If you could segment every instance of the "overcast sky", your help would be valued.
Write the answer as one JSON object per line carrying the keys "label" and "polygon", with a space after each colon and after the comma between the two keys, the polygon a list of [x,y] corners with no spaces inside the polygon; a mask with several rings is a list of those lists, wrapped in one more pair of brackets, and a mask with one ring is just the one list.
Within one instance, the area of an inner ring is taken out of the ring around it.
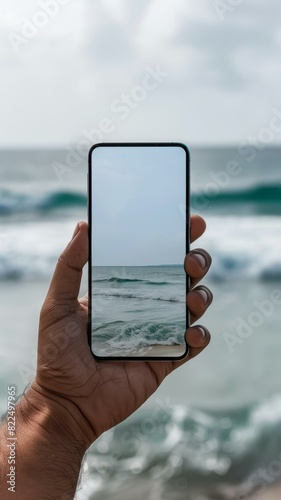
{"label": "overcast sky", "polygon": [[[0,47],[0,113],[1,127],[0,146],[18,146],[65,145],[78,141],[92,129],[100,128],[100,120],[107,119],[98,138],[104,140],[179,140],[188,144],[215,143],[237,143],[256,133],[270,122],[274,108],[281,109],[281,82],[280,59],[281,37],[281,3],[277,0],[242,0],[219,15],[215,8],[218,3],[214,0],[32,0],[26,2],[20,0],[1,0],[0,7],[1,42]],[[40,4],[53,4],[53,11],[42,17]],[[123,94],[132,94],[134,98],[120,109]],[[26,27],[32,20],[45,25],[39,28]],[[163,76],[152,77],[156,66]],[[226,5],[236,2],[225,0],[219,3]],[[274,140],[280,142],[281,134],[275,134]]]}
{"label": "overcast sky", "polygon": [[148,147],[110,148],[98,147],[93,150],[92,157],[92,209],[93,213],[92,224],[92,239],[93,265],[112,266],[176,264],[182,264],[185,254],[185,236],[186,225],[183,209],[186,203],[186,153],[182,147]]}

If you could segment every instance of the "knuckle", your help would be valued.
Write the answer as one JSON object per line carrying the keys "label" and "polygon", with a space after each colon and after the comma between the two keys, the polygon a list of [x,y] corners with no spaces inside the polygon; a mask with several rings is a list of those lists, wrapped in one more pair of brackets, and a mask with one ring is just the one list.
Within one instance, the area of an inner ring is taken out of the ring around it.
{"label": "knuckle", "polygon": [[46,300],[45,300],[42,307],[40,311],[40,323],[46,323],[54,314],[56,309],[56,305],[55,304],[52,300],[48,299]]}

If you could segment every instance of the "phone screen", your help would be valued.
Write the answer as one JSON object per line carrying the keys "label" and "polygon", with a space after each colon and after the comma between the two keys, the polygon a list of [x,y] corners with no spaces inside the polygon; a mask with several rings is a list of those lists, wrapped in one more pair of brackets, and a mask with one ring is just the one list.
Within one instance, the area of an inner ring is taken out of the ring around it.
{"label": "phone screen", "polygon": [[184,259],[189,246],[189,156],[187,148],[179,143],[109,143],[94,145],[89,154],[89,220],[90,242],[89,271],[89,341],[94,356],[100,359],[181,359],[187,354],[188,348],[185,339],[185,332],[188,325],[188,313],[186,303],[187,279],[184,269]]}

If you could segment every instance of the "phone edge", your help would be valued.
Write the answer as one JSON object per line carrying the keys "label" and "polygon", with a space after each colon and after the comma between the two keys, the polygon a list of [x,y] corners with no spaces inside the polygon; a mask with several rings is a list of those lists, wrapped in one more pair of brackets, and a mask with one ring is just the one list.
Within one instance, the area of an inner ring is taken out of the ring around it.
{"label": "phone edge", "polygon": [[[97,147],[136,146],[147,147],[151,146],[176,147],[180,147],[184,149],[186,156],[186,194],[185,213],[186,221],[185,253],[188,254],[190,250],[190,153],[189,149],[184,143],[178,142],[100,142],[91,146],[88,153],[87,191],[88,234],[89,242],[88,246],[89,250],[88,265],[88,318],[87,331],[88,343],[93,357],[98,361],[160,361],[180,361],[188,356],[189,352],[189,347],[186,341],[186,351],[182,356],[178,357],[102,357],[98,356],[93,352],[92,345],[91,325],[92,321],[92,284],[91,280],[92,256],[91,238],[92,216],[91,212],[92,204],[91,190],[92,180],[91,163],[92,153]],[[190,313],[186,303],[186,331],[190,326]],[[190,278],[186,273],[186,296],[190,288]]]}

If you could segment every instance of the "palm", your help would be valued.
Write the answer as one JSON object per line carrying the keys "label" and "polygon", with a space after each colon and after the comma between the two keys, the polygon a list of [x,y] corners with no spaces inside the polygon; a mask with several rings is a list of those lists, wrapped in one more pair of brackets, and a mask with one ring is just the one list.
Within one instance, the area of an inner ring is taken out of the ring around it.
{"label": "palm", "polygon": [[[41,386],[55,394],[73,401],[81,411],[95,427],[94,422],[100,422],[102,427],[95,430],[98,434],[122,421],[141,405],[155,391],[167,374],[173,370],[173,362],[159,362],[155,363],[147,362],[98,362],[93,358],[87,343],[87,321],[88,313],[87,300],[84,298],[77,302],[77,308],[75,313],[53,324],[48,325],[43,336],[45,340],[50,338],[51,333],[53,338],[61,331],[69,331],[72,325],[73,334],[65,345],[60,346],[64,353],[58,351],[56,357],[41,359],[37,374],[37,380]],[[96,401],[100,402],[97,408]],[[74,323],[78,328],[73,328]]]}
{"label": "palm", "polygon": [[[209,333],[203,337],[199,327],[189,328],[186,337],[190,349],[188,357],[179,362],[109,361],[101,362],[94,359],[90,350],[87,339],[88,303],[87,297],[78,300],[82,270],[88,258],[88,241],[87,224],[82,224],[79,232],[75,233],[72,240],[60,258],[41,312],[38,348],[38,364],[35,382],[39,388],[44,389],[45,394],[62,398],[62,404],[68,400],[75,404],[91,426],[96,436],[123,420],[144,403],[171,371],[202,351],[209,341]],[[197,293],[191,291],[188,296],[192,322],[199,318],[208,306]],[[185,264],[186,269],[192,278],[191,283],[193,287],[207,271],[210,261],[206,268],[199,267],[191,254]],[[193,216],[191,236],[193,241],[204,232],[205,224],[199,216]]]}

